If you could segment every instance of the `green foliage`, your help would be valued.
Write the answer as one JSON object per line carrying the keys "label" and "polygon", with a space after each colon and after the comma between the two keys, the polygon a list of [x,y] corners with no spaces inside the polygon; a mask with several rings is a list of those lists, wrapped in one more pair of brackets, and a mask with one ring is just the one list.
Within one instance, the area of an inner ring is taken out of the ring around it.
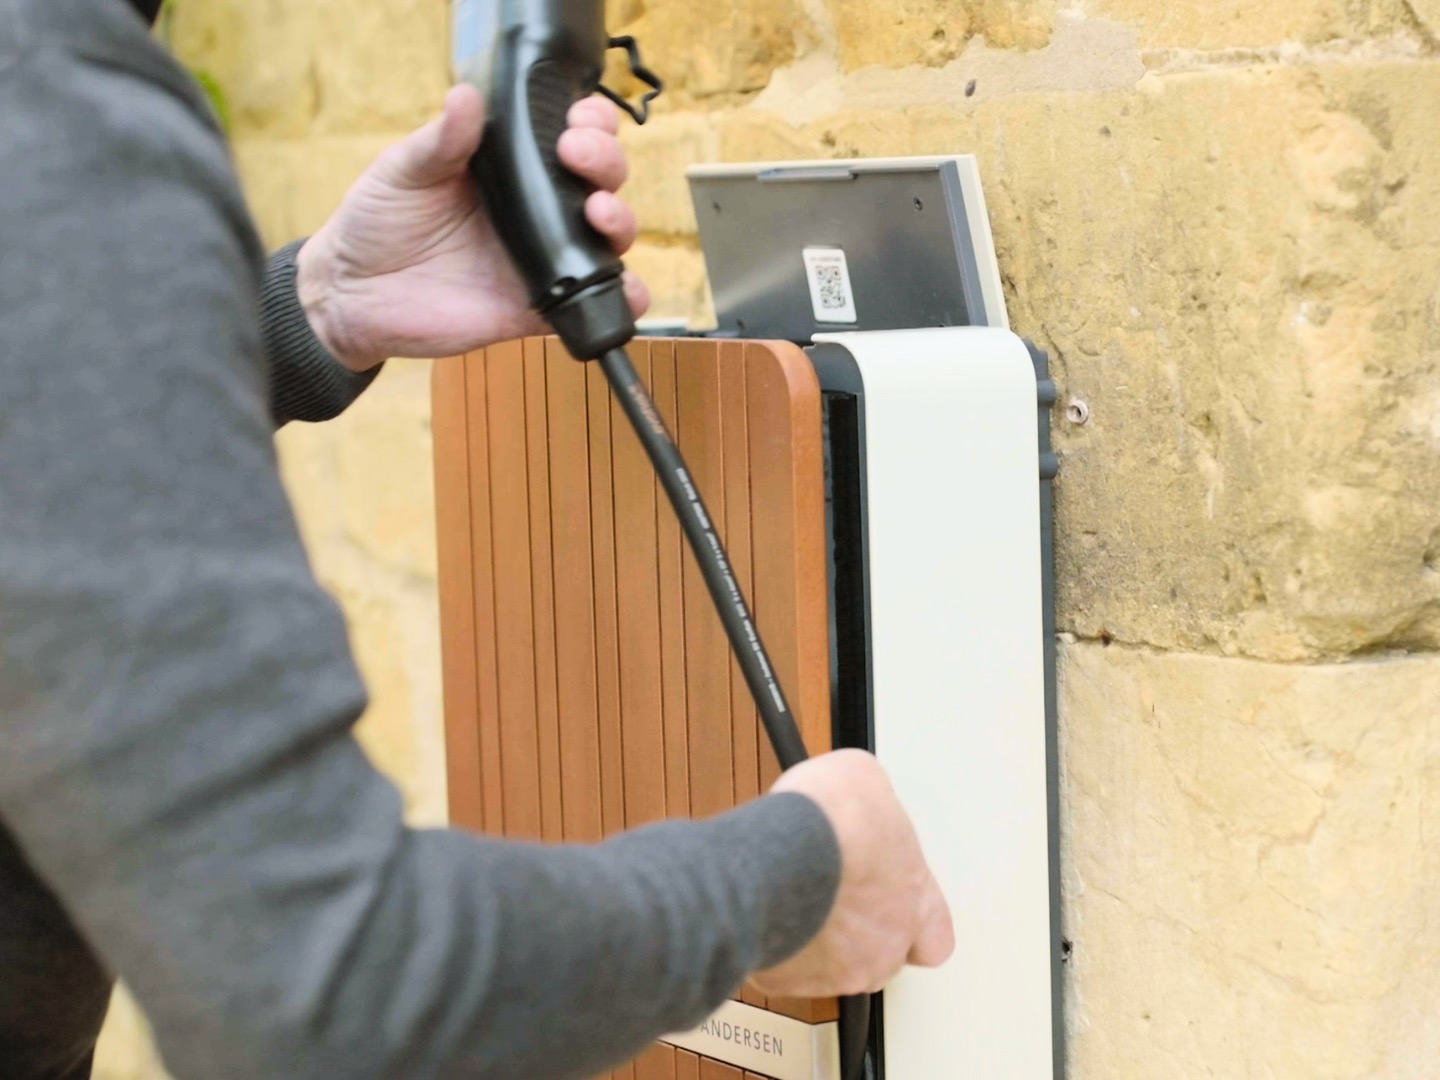
{"label": "green foliage", "polygon": [[[222,128],[228,135],[231,130],[232,115],[227,95],[216,77],[209,71],[188,65],[192,75],[203,89]],[[168,46],[173,46],[173,22],[176,10],[180,0],[165,0],[157,22],[157,31]]]}
{"label": "green foliage", "polygon": [[231,129],[231,113],[227,96],[216,78],[208,71],[192,68],[191,72],[206,93],[222,129],[229,135]]}

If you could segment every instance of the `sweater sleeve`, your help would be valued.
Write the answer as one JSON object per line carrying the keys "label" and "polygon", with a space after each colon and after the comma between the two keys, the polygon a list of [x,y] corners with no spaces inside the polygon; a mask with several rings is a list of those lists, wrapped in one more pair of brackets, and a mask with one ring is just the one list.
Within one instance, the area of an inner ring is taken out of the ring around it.
{"label": "sweater sleeve", "polygon": [[[452,831],[408,829],[397,793],[366,760],[351,732],[366,703],[337,606],[314,581],[278,476],[259,310],[263,260],[221,143],[173,80],[52,47],[31,49],[0,71],[0,239],[0,738],[0,817],[107,966],[129,982],[152,1022],[168,1066],[176,1075],[244,1080],[368,1080],[482,1076],[495,1080],[590,1077],[716,1008],[750,972],[796,952],[824,923],[838,886],[841,856],[825,815],[803,796],[771,796],[709,821],[665,823],[594,847],[519,845]],[[61,7],[106,17],[109,0],[65,0]],[[124,7],[137,49],[154,48]]]}
{"label": "sweater sleeve", "polygon": [[277,427],[294,420],[315,422],[331,419],[340,414],[367,388],[379,373],[380,365],[363,373],[353,372],[336,360],[314,334],[300,301],[296,284],[296,258],[304,240],[289,244],[271,256],[265,271],[261,291],[260,320],[269,371],[270,410]]}

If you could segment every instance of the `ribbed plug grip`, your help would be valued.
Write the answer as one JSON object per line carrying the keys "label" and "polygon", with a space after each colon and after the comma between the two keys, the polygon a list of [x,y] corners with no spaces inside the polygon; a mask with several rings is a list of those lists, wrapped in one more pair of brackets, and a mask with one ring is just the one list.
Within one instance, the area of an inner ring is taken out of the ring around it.
{"label": "ribbed plug grip", "polygon": [[589,191],[583,181],[561,164],[558,155],[558,141],[567,128],[569,110],[577,99],[580,88],[576,86],[567,68],[553,61],[542,61],[531,68],[527,80],[527,101],[532,128],[543,163],[561,200],[563,211],[583,225],[585,204]]}

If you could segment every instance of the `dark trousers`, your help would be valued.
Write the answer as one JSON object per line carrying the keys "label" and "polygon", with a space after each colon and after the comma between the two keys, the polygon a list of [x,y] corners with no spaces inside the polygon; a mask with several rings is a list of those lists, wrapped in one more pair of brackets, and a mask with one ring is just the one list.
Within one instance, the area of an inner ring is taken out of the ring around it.
{"label": "dark trousers", "polygon": [[50,889],[38,878],[9,833],[0,822],[0,1076],[8,1080],[89,1080],[95,1045],[108,1008],[113,982]]}

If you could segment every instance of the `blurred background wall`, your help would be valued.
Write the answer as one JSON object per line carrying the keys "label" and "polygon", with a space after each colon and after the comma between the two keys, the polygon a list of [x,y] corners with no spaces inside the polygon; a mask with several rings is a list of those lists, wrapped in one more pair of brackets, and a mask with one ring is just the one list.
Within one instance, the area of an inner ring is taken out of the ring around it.
{"label": "blurred background wall", "polygon": [[[691,162],[975,152],[980,158],[1014,325],[1054,356],[1063,396],[1086,404],[1087,423],[1057,417],[1066,909],[1072,1076],[1080,1080],[1432,1078],[1440,1055],[1440,424],[1440,0],[615,0],[610,27],[636,33],[672,88],[652,126],[627,132],[645,237],[630,263],[650,279],[660,314],[703,314],[705,282],[682,170]],[[447,83],[447,5],[432,0],[179,0],[171,27],[175,48],[223,91],[251,204],[273,246],[314,230],[380,148],[434,114]],[[361,730],[366,746],[403,789],[416,822],[444,819],[427,365],[398,362],[342,420],[280,434],[286,476],[320,578],[343,600],[374,702]],[[98,1070],[104,1080],[161,1077],[137,1014],[120,999]]]}

